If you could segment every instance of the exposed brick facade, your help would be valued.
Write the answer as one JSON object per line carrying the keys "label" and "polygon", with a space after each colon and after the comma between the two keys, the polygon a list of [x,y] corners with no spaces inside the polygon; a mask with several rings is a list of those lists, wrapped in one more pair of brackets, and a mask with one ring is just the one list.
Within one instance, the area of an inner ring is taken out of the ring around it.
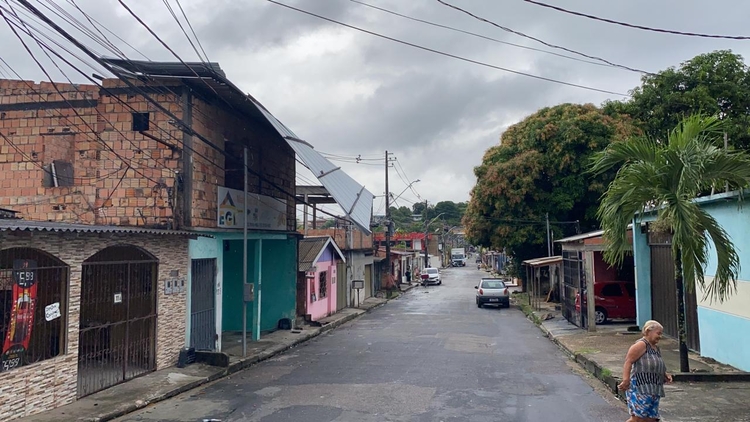
{"label": "exposed brick facade", "polygon": [[[250,178],[249,191],[287,200],[288,229],[293,232],[296,223],[294,197],[285,195],[274,184],[294,196],[295,169],[294,152],[281,138],[250,118],[241,116],[221,99],[203,97],[177,82],[160,82],[156,85],[138,84],[153,98],[177,117],[184,120],[182,92],[190,92],[191,101],[192,129],[239,160],[232,161],[194,135],[191,150],[183,148],[184,135],[171,118],[119,80],[103,80],[103,90],[95,86],[0,80],[0,131],[8,140],[0,136],[0,207],[16,210],[25,219],[96,224],[174,228],[182,226],[182,213],[190,212],[190,227],[214,228],[217,224],[217,186],[226,186],[242,189],[242,145],[249,145],[249,163],[253,173]],[[44,178],[51,172],[44,169],[55,160],[69,161],[74,170],[73,186],[44,187]],[[186,174],[182,156],[187,153],[193,154],[191,209],[184,211],[180,175]],[[133,113],[149,113],[149,130],[144,134],[133,130]]]}
{"label": "exposed brick facade", "polygon": [[60,356],[5,372],[0,375],[0,420],[8,420],[49,410],[72,402],[76,399],[79,337],[79,320],[81,301],[81,265],[85,260],[106,247],[126,244],[140,247],[158,258],[158,284],[154,286],[157,296],[157,310],[156,361],[158,370],[176,364],[180,348],[184,346],[186,326],[186,292],[165,295],[164,282],[173,278],[172,271],[179,271],[179,278],[185,279],[189,262],[188,251],[188,238],[179,236],[135,234],[99,234],[87,233],[73,234],[51,233],[16,234],[0,233],[0,249],[27,247],[39,249],[57,257],[70,267],[70,273],[67,320],[67,342],[66,352]]}
{"label": "exposed brick facade", "polygon": [[[351,236],[351,248],[347,248],[346,235],[346,230],[343,228],[331,228],[327,229],[310,229],[306,231],[306,236],[310,237],[323,236],[329,236],[333,238],[337,245],[342,250],[373,250],[373,244],[372,235],[366,235],[358,229],[353,229]],[[305,230],[300,232],[304,234]]]}

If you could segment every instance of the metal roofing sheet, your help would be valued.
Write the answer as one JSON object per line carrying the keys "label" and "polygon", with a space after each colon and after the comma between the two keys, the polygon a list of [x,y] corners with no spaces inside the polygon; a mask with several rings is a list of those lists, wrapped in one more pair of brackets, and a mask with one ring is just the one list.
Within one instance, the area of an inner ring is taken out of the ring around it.
{"label": "metal roofing sheet", "polygon": [[135,61],[107,58],[103,60],[118,69],[118,71],[136,76],[145,75],[156,78],[176,78],[206,94],[216,96],[244,114],[259,121],[266,126],[270,125],[294,150],[307,167],[312,171],[342,208],[348,218],[362,231],[367,235],[371,234],[370,226],[373,195],[344,172],[314,150],[311,145],[303,141],[292,131],[282,123],[259,102],[251,96],[244,93],[227,78],[218,63],[186,63]]}
{"label": "metal roofing sheet", "polygon": [[287,141],[302,161],[330,193],[343,210],[348,218],[366,235],[371,234],[370,226],[372,206],[374,195],[353,179],[343,171],[321,155],[308,143],[295,138],[286,137]]}
{"label": "metal roofing sheet", "polygon": [[128,227],[75,224],[58,222],[30,221],[14,219],[12,220],[0,220],[0,231],[35,231],[58,232],[95,233],[131,233],[146,234],[169,235],[196,236],[213,237],[209,234],[186,231],[154,229],[143,227]]}
{"label": "metal roofing sheet", "polygon": [[311,270],[321,255],[324,248],[326,248],[330,244],[336,252],[338,256],[338,258],[345,262],[347,262],[343,254],[330,236],[321,236],[317,237],[307,237],[299,240],[298,250],[298,271],[306,272]]}
{"label": "metal roofing sheet", "polygon": [[523,265],[524,264],[531,266],[543,266],[556,263],[558,262],[562,262],[562,256],[553,256],[547,257],[537,258],[529,260],[523,261]]}

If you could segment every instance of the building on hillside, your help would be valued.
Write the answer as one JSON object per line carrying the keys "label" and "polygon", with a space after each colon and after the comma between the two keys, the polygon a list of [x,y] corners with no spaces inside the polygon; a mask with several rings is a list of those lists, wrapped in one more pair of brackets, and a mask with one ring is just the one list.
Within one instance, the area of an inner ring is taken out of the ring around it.
{"label": "building on hillside", "polygon": [[338,264],[347,262],[344,255],[330,236],[321,236],[319,237],[307,237],[299,240],[299,250],[297,292],[298,296],[297,313],[307,321],[317,321],[333,314],[337,311],[337,304],[338,284],[345,282],[338,275]]}

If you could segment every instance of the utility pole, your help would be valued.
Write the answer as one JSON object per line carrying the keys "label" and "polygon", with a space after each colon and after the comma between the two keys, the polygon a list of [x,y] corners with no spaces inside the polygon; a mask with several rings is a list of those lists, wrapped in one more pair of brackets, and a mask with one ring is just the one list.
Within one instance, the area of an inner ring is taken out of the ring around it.
{"label": "utility pole", "polygon": [[552,246],[550,240],[551,240],[550,233],[549,216],[547,212],[546,214],[546,222],[547,238],[547,242],[548,256],[552,256]]}
{"label": "utility pole", "polygon": [[385,232],[386,252],[385,263],[387,273],[389,278],[392,276],[391,263],[391,258],[390,254],[391,250],[390,243],[391,238],[390,231],[391,227],[390,214],[390,209],[389,174],[389,154],[387,150],[385,152],[385,212],[386,228]]}

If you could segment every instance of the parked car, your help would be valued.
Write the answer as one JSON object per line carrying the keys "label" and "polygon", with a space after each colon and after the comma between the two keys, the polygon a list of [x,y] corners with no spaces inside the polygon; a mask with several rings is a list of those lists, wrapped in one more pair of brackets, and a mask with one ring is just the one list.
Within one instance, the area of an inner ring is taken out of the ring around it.
{"label": "parked car", "polygon": [[510,306],[509,299],[509,292],[507,287],[502,279],[492,278],[482,278],[479,284],[474,288],[477,289],[476,300],[476,305],[480,308],[487,304],[497,305],[507,308]]}
{"label": "parked car", "polygon": [[441,275],[438,269],[429,267],[431,268],[426,268],[421,272],[422,281],[428,284],[434,284],[441,285],[442,283],[441,279]]}
{"label": "parked car", "polygon": [[[607,322],[611,319],[636,319],[635,286],[634,282],[622,281],[606,281],[594,283],[595,307],[595,324],[603,324]],[[575,301],[576,311],[581,312],[581,305],[580,294],[577,294]],[[583,302],[586,303],[585,297]]]}

